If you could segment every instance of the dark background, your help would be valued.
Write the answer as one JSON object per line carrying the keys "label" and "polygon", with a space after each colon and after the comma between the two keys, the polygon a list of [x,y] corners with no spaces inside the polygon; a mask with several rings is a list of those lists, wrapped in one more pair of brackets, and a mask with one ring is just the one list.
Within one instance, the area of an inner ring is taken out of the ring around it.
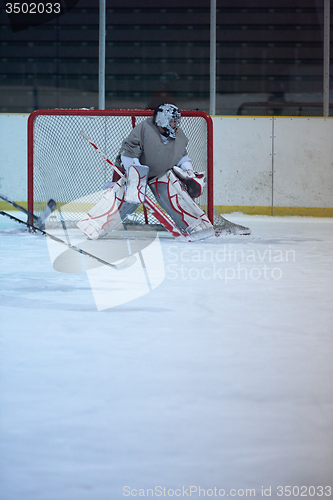
{"label": "dark background", "polygon": [[[217,114],[322,115],[323,93],[323,0],[217,0]],[[209,111],[210,0],[107,0],[106,72],[106,109],[147,108],[166,100],[174,102],[183,109],[198,109]],[[5,13],[5,0],[0,0],[0,59],[1,63],[0,86],[0,112],[30,112],[37,108],[98,107],[98,44],[99,0],[61,0],[62,15],[37,26],[24,26],[24,20],[17,23]]]}

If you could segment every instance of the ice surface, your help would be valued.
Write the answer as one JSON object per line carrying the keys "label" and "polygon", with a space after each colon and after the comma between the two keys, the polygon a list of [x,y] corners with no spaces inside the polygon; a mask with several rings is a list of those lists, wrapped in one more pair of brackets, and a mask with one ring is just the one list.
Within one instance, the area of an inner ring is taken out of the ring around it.
{"label": "ice surface", "polygon": [[[161,497],[201,498],[226,496],[237,498],[249,496],[278,498],[332,498],[333,478],[333,219],[275,218],[234,214],[226,217],[253,230],[251,236],[228,236],[185,244],[168,238],[160,239],[165,269],[164,281],[149,293],[122,305],[98,311],[87,274],[59,273],[52,268],[46,238],[41,235],[27,233],[16,222],[0,217],[1,271],[0,336],[0,500],[116,500],[128,497]],[[295,488],[290,497],[288,488],[281,493],[279,486]]]}

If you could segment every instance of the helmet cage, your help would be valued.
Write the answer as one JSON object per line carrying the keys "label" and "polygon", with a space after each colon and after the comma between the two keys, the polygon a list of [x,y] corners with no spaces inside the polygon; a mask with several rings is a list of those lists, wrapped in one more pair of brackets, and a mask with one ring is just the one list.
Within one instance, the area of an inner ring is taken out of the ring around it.
{"label": "helmet cage", "polygon": [[163,129],[168,137],[175,138],[179,128],[181,119],[181,115],[179,109],[175,106],[171,104],[162,104],[157,110],[155,121],[155,123]]}

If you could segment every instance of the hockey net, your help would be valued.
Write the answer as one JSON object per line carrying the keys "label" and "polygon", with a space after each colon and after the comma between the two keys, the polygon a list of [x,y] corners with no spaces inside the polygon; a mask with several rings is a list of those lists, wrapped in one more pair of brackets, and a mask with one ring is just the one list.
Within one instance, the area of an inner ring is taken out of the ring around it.
{"label": "hockey net", "polygon": [[[128,136],[134,126],[152,115],[153,111],[125,110],[90,110],[57,109],[53,110],[37,110],[30,114],[28,122],[28,210],[38,216],[52,197],[57,203],[57,210],[51,215],[55,223],[65,222],[67,226],[75,227],[82,216],[102,197],[104,184],[113,180],[113,169],[81,135],[81,131],[85,132],[111,162],[115,162],[123,140]],[[212,121],[209,115],[200,111],[182,111],[181,128],[189,139],[188,150],[195,171],[205,172],[207,184],[203,195],[195,200],[207,213],[212,223],[214,218],[213,197],[213,140]],[[141,204],[133,215],[124,220],[124,224],[158,224],[155,218],[144,210]],[[147,194],[155,201],[153,194],[148,188]]]}

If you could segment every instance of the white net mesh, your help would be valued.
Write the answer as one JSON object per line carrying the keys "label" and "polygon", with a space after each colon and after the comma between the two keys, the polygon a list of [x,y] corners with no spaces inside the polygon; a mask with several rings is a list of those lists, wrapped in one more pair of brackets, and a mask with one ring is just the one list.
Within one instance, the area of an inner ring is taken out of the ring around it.
{"label": "white net mesh", "polygon": [[[147,111],[143,117],[141,112],[129,111],[119,116],[118,112],[108,111],[106,116],[97,111],[79,111],[77,115],[73,110],[50,110],[47,114],[44,110],[39,113],[35,111],[32,124],[33,130],[33,145],[29,140],[29,155],[32,159],[29,165],[29,182],[33,189],[29,189],[29,196],[33,196],[33,209],[36,216],[40,213],[49,199],[53,198],[61,209],[61,215],[67,223],[75,224],[102,196],[104,183],[112,181],[113,169],[79,133],[83,130],[111,162],[115,162],[123,140],[131,131],[134,125],[147,118],[153,112]],[[208,135],[207,122],[200,112],[182,112],[181,128],[189,139],[188,152],[195,171],[204,172],[209,175],[207,152]],[[136,212],[127,218],[126,223],[146,223],[141,205]],[[207,211],[207,189],[205,194],[196,201]],[[148,222],[156,225],[156,219],[149,215]],[[56,219],[60,217],[60,213],[57,209],[52,216]],[[148,189],[147,195],[154,199],[152,192]]]}

